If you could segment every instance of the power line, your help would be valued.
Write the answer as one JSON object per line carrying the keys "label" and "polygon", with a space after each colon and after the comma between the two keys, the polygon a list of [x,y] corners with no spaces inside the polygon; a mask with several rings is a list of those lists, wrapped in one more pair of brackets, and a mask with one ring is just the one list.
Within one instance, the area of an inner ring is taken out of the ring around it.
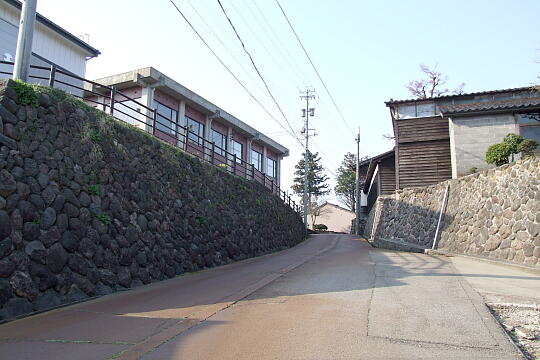
{"label": "power line", "polygon": [[257,67],[251,55],[247,50],[244,43],[226,12],[220,0],[217,0],[223,13],[234,31],[238,39],[242,45],[243,50],[248,56],[253,66],[266,88],[270,96],[279,110],[282,116],[292,132],[296,135],[295,131],[287,119],[283,111],[280,106],[275,99],[266,82],[264,78]]}
{"label": "power line", "polygon": [[279,53],[283,58],[292,69],[294,74],[296,74],[305,87],[308,87],[308,83],[307,79],[300,68],[296,63],[285,47],[276,33],[257,4],[257,0],[252,0],[252,2],[258,12],[263,19],[269,29],[280,44],[283,50],[278,46],[259,19],[259,17],[253,12],[251,8],[246,1],[247,0],[242,0],[261,28]]}
{"label": "power line", "polygon": [[[294,81],[289,74],[283,67],[280,63],[274,56],[267,47],[250,25],[245,19],[237,8],[234,4],[234,2],[230,2],[230,4],[235,11],[246,26],[266,52],[273,61],[281,70],[285,74],[286,78],[290,81],[292,85],[298,89],[300,89],[298,85]],[[248,8],[250,11],[252,10]]]}
{"label": "power line", "polygon": [[208,44],[182,12],[173,1],[174,0],[169,0],[178,12],[200,39],[216,58],[227,70],[229,73],[242,87],[257,103],[271,118],[301,144],[302,144],[294,132],[290,133],[261,103],[246,87],[238,78],[221,59],[215,52]]}
{"label": "power line", "polygon": [[275,0],[280,9],[288,24],[295,36],[317,75],[322,84],[333,103],[339,114],[341,118],[350,132],[354,135],[353,131],[351,129],[345,120],[343,115],[341,111],[337,105],[326,85],[319,73],[303,44],[288,18],[284,10],[279,2],[279,0]]}

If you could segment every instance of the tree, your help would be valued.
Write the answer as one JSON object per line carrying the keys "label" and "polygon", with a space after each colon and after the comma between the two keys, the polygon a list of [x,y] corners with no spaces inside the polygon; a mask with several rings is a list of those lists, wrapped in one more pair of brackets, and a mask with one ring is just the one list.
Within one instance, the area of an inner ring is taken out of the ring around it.
{"label": "tree", "polygon": [[[330,178],[324,173],[324,169],[320,163],[321,159],[317,153],[308,152],[308,196],[317,196],[326,195],[330,193],[329,185],[325,182]],[[295,194],[301,197],[304,195],[304,184],[305,164],[304,160],[305,154],[304,152],[301,159],[295,167],[296,171],[295,172],[294,184],[291,188]]]}
{"label": "tree", "polygon": [[[412,96],[418,99],[424,99],[442,96],[451,93],[449,89],[444,87],[449,77],[442,75],[442,73],[436,70],[436,67],[432,69],[421,63],[420,67],[421,71],[426,75],[427,79],[417,80],[412,80],[405,86]],[[462,94],[465,83],[461,83],[457,88],[451,92],[455,94]]]}
{"label": "tree", "polygon": [[319,198],[315,197],[309,202],[308,209],[308,215],[310,216],[312,228],[313,230],[316,223],[316,221],[317,217],[318,217],[325,214],[329,212],[329,209],[325,207],[322,207],[323,204],[319,203],[318,199]]}
{"label": "tree", "polygon": [[510,133],[506,135],[502,143],[494,144],[489,147],[486,153],[485,159],[488,164],[494,164],[498,166],[503,165],[508,163],[510,158],[514,162],[514,155],[520,153],[524,156],[529,156],[533,150],[537,148],[539,144],[535,141],[530,139],[526,139],[519,135]]}
{"label": "tree", "polygon": [[[356,156],[351,153],[347,153],[342,161],[341,165],[337,170],[337,183],[334,189],[334,191],[340,201],[352,211],[355,211],[356,200],[355,193],[356,169]],[[364,179],[360,178],[360,186],[363,186]],[[367,159],[369,157],[362,157],[360,161]]]}

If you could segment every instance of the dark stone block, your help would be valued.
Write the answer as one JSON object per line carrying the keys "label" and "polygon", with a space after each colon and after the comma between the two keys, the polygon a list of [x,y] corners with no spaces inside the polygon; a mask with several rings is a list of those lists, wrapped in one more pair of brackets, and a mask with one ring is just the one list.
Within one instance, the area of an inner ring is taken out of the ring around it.
{"label": "dark stone block", "polygon": [[8,258],[3,258],[5,259],[0,259],[0,277],[5,278],[9,277],[13,272],[16,268],[16,264]]}
{"label": "dark stone block", "polygon": [[31,313],[33,310],[33,305],[27,299],[16,297],[18,298],[13,298],[9,300],[5,306],[5,319],[11,319],[16,317],[20,315]]}
{"label": "dark stone block", "polygon": [[31,277],[27,273],[20,271],[15,271],[11,277],[9,281],[14,293],[20,297],[24,297],[32,301],[37,297],[38,291]]}
{"label": "dark stone block", "polygon": [[9,236],[10,236],[12,229],[11,224],[11,220],[6,211],[0,210],[0,239],[3,239]]}
{"label": "dark stone block", "polygon": [[71,252],[75,252],[78,248],[79,244],[79,240],[76,235],[72,232],[68,231],[65,231],[62,236],[62,245],[67,251]]}
{"label": "dark stone block", "polygon": [[68,255],[66,251],[60,243],[55,243],[48,249],[47,256],[47,265],[52,272],[56,273],[60,273],[66,264],[68,259]]}

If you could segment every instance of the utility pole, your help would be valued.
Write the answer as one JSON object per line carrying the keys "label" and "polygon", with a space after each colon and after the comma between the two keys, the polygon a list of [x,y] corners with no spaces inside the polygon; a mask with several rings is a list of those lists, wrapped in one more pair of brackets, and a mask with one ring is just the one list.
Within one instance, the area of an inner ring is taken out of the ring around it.
{"label": "utility pole", "polygon": [[305,137],[305,146],[304,169],[305,172],[304,177],[304,183],[303,206],[304,210],[303,215],[304,224],[306,229],[308,228],[307,214],[309,207],[309,188],[308,183],[309,161],[309,149],[308,145],[310,136],[309,131],[314,129],[309,129],[309,116],[314,117],[314,108],[309,108],[309,100],[315,98],[314,91],[307,89],[306,88],[306,92],[302,92],[301,99],[306,99],[306,108],[302,110],[302,115],[305,119],[304,129],[302,131]]}
{"label": "utility pole", "polygon": [[358,135],[356,139],[357,145],[356,166],[356,170],[355,195],[356,193],[355,202],[355,210],[356,214],[355,227],[355,234],[360,236],[359,216],[360,218],[360,183],[359,178],[360,146],[360,126],[358,130]]}
{"label": "utility pole", "polygon": [[32,46],[37,4],[37,0],[25,0],[22,6],[16,51],[14,69],[13,78],[27,82],[29,77],[30,62],[32,51]]}

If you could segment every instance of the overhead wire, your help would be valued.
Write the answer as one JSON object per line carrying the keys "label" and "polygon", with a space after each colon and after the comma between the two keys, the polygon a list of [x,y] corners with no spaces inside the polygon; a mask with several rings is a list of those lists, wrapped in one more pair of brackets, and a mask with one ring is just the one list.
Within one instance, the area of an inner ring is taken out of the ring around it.
{"label": "overhead wire", "polygon": [[316,67],[304,46],[297,33],[291,23],[279,1],[280,0],[275,0],[287,22],[292,31],[313,68],[316,74],[323,86],[334,105],[342,120],[350,132],[354,137],[354,133],[346,121],[341,111],[330,92],[322,78],[319,73]]}
{"label": "overhead wire", "polygon": [[241,86],[260,107],[279,125],[295,139],[301,144],[303,145],[296,135],[294,131],[291,134],[288,129],[275,118],[253,94],[240,80],[221,59],[209,45],[206,41],[195,28],[180,9],[174,2],[173,0],[169,0],[176,10],[182,17],[199,38],[211,52],[221,64],[225,67],[228,72]]}
{"label": "overhead wire", "polygon": [[[294,68],[296,64],[294,64],[289,61],[290,55],[285,50],[285,54],[283,51],[269,33],[266,28],[261,21],[258,16],[251,7],[246,0],[242,0],[243,3],[264,33],[266,37],[277,51],[277,52],[288,66],[289,66],[295,76],[296,75],[304,87],[307,87],[307,83],[298,68]],[[255,6],[259,12],[259,13],[265,20],[267,25],[274,34],[274,36],[277,36],[264,16],[258,7],[258,5],[254,1]],[[297,87],[297,90],[300,91],[300,87]]]}
{"label": "overhead wire", "polygon": [[289,122],[279,104],[275,99],[267,84],[265,80],[254,61],[249,51],[247,50],[243,41],[223,6],[220,0],[217,0],[223,13],[227,19],[230,25],[234,31],[238,39],[242,45],[244,51],[248,56],[256,72],[265,86],[270,96],[274,102],[276,106],[280,112],[283,118],[297,139],[299,141],[300,141],[297,137],[295,131]]}

